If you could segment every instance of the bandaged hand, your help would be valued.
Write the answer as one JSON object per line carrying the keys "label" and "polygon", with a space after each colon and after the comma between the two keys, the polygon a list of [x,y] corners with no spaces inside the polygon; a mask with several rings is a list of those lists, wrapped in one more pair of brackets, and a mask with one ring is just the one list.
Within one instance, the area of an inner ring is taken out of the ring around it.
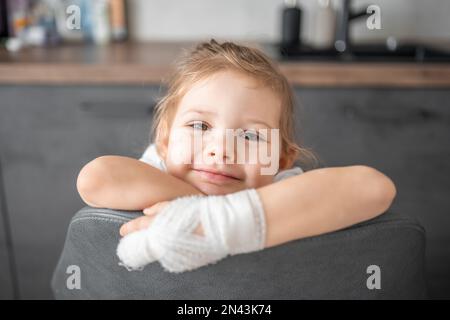
{"label": "bandaged hand", "polygon": [[[141,269],[147,264],[158,260],[163,268],[170,272],[182,272],[192,270],[210,264],[215,263],[229,255],[252,252],[263,249],[265,244],[266,228],[264,211],[258,194],[255,189],[247,189],[236,193],[220,196],[188,196],[179,198],[170,202],[157,213],[149,227],[145,229],[131,233],[122,238],[117,248],[117,254],[122,264],[130,270]],[[201,226],[203,235],[194,232]]]}

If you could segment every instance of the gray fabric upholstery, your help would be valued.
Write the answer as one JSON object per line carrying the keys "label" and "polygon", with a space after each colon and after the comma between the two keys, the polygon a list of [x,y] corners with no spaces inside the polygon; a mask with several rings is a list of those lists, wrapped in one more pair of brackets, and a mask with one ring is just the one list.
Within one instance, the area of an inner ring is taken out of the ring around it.
{"label": "gray fabric upholstery", "polygon": [[[424,273],[425,232],[418,222],[410,217],[388,212],[372,220],[336,232],[295,241],[254,253],[232,256],[212,265],[181,274],[172,274],[164,271],[158,263],[148,264],[143,271],[130,272],[119,265],[115,251],[119,238],[118,230],[121,224],[140,215],[140,212],[131,212],[85,207],[74,216],[70,224],[64,248],[52,279],[52,289],[56,299],[266,299],[426,299],[426,287]],[[381,268],[381,289],[367,289],[366,282],[368,277],[367,268],[372,264]],[[69,265],[80,266],[81,289],[68,289],[65,282],[69,276],[66,272]]]}

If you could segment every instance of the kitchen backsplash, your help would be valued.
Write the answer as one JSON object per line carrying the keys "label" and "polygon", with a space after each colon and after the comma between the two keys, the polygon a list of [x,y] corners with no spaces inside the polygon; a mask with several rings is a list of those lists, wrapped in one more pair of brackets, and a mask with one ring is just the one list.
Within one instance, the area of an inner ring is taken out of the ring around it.
{"label": "kitchen backsplash", "polygon": [[[280,0],[233,0],[221,1],[199,0],[184,1],[174,0],[129,0],[130,8],[130,30],[132,38],[140,40],[193,40],[212,37],[245,40],[278,41],[280,37],[281,11],[284,1]],[[357,41],[361,40],[382,39],[393,36],[399,39],[424,38],[445,38],[450,40],[450,20],[447,16],[450,12],[450,0],[431,0],[427,1],[419,0],[354,0],[353,4],[355,8],[366,8],[370,5],[378,5],[381,10],[381,30],[369,30],[364,22],[355,22],[351,29],[351,36]],[[316,0],[298,0],[304,12],[301,35],[304,40],[309,41],[314,34]],[[332,0],[337,3],[342,0]]]}

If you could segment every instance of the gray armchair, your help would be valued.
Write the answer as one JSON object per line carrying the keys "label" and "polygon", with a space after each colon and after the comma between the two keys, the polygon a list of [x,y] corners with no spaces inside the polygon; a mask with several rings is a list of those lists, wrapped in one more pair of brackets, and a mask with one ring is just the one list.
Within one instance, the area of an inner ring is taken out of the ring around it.
{"label": "gray armchair", "polygon": [[[376,218],[336,232],[295,241],[257,252],[227,257],[216,264],[179,274],[165,272],[158,263],[149,264],[141,271],[128,271],[120,265],[115,252],[119,239],[119,226],[142,213],[85,207],[76,214],[70,223],[64,247],[52,279],[52,289],[56,299],[423,299],[427,297],[424,265],[425,243],[425,232],[418,222],[410,217],[388,212]],[[80,289],[67,287],[67,279],[73,275],[69,266],[79,266]],[[367,287],[368,277],[379,276],[381,289]],[[380,272],[374,275],[368,266],[377,265]]]}

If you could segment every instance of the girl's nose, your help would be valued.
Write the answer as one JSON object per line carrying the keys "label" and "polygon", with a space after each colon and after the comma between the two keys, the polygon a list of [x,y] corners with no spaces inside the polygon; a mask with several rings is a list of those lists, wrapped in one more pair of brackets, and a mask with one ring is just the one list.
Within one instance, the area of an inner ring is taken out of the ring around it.
{"label": "girl's nose", "polygon": [[216,161],[214,162],[220,163],[222,161],[224,163],[226,162],[227,158],[231,158],[226,154],[225,150],[224,152],[217,152],[214,150],[209,152],[208,156],[215,159]]}
{"label": "girl's nose", "polygon": [[213,159],[215,163],[225,163],[228,159],[232,159],[234,150],[230,147],[227,148],[225,135],[219,134],[218,133],[212,142],[208,144],[207,149],[207,154],[208,158]]}
{"label": "girl's nose", "polygon": [[213,158],[215,161],[213,162],[220,163],[224,163],[228,160],[227,159],[231,158],[229,149],[228,152],[225,147],[226,146],[220,146],[216,144],[213,147],[208,150],[207,154],[209,158]]}

